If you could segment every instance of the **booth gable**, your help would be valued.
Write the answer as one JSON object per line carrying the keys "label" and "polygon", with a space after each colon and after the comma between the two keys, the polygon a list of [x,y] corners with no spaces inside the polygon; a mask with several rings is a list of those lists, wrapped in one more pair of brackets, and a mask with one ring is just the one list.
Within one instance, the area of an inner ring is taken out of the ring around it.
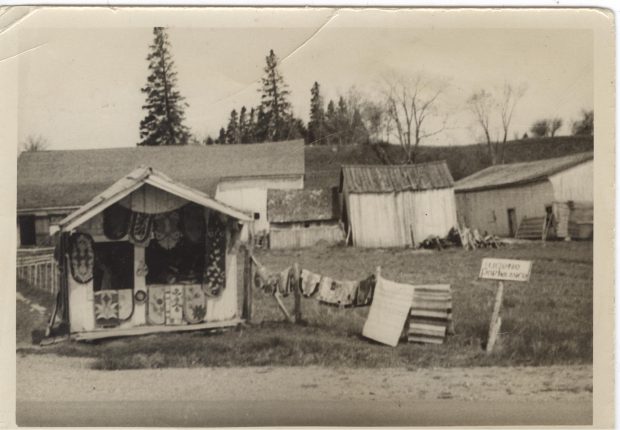
{"label": "booth gable", "polygon": [[243,222],[248,222],[253,219],[247,214],[218,201],[197,190],[191,188],[183,184],[174,181],[164,174],[149,167],[140,167],[118,181],[84,205],[60,221],[59,228],[66,231],[75,228],[104,210],[108,207],[126,197],[143,186],[148,185],[186,200],[217,211]]}

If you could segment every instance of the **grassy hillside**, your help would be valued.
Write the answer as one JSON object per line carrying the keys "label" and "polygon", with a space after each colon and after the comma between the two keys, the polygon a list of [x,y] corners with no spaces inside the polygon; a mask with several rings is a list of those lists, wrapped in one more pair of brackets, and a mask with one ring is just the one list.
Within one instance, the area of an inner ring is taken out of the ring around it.
{"label": "grassy hillside", "polygon": [[[310,188],[337,186],[339,176],[340,166],[344,164],[383,164],[386,157],[392,163],[399,164],[403,159],[403,151],[401,147],[396,145],[382,144],[378,147],[373,145],[353,145],[337,147],[323,146],[306,147],[305,157],[306,177],[306,186]],[[575,153],[593,150],[593,138],[589,136],[562,136],[553,138],[534,138],[507,142],[505,152],[505,162],[509,163],[558,157]],[[478,144],[458,146],[420,146],[417,162],[422,162],[440,160],[446,160],[455,180],[465,177],[490,165],[485,146]]]}

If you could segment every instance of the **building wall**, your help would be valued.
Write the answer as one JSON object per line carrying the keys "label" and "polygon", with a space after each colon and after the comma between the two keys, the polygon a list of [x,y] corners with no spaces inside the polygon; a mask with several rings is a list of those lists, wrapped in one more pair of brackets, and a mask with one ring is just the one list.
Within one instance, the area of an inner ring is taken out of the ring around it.
{"label": "building wall", "polygon": [[515,208],[517,226],[521,221],[523,217],[545,216],[545,206],[552,206],[554,199],[553,185],[548,181],[516,187],[481,191],[456,193],[456,200],[459,223],[464,227],[473,228],[500,236],[509,236],[508,208]]}
{"label": "building wall", "polygon": [[560,202],[574,201],[577,202],[593,202],[593,160],[590,161],[580,164],[562,172],[556,174],[549,177],[554,189],[554,200]]}
{"label": "building wall", "polygon": [[352,229],[353,245],[363,247],[398,247],[409,246],[422,241],[431,235],[445,236],[456,223],[456,208],[453,189],[442,189],[418,192],[351,194],[346,195],[348,217]]}
{"label": "building wall", "polygon": [[345,236],[341,226],[338,222],[319,222],[310,224],[307,228],[304,223],[276,224],[272,224],[269,239],[271,249],[286,249],[310,247],[316,245],[319,241],[323,241],[329,244],[336,244],[345,241]]}
{"label": "building wall", "polygon": [[258,213],[259,218],[254,220],[254,232],[269,231],[269,223],[267,219],[267,189],[303,189],[303,177],[299,177],[293,178],[256,179],[224,180],[219,183],[216,192],[215,198],[220,201],[241,210],[254,213]]}

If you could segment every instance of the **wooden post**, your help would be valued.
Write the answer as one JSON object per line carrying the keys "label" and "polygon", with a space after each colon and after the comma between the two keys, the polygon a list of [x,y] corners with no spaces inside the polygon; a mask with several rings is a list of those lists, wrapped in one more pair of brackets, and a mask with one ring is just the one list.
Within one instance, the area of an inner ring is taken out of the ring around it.
{"label": "wooden post", "polygon": [[498,287],[495,300],[493,312],[489,328],[489,332],[486,350],[487,353],[491,353],[498,336],[501,325],[500,311],[501,309],[503,297],[503,292],[504,286],[502,281],[499,281]]}
{"label": "wooden post", "polygon": [[295,284],[293,289],[294,297],[294,314],[295,322],[298,324],[302,322],[301,298],[300,283],[300,271],[298,263],[294,263],[293,269],[293,275],[295,280]]}
{"label": "wooden post", "polygon": [[244,262],[243,281],[244,301],[243,299],[242,317],[246,322],[250,323],[252,318],[252,263],[251,252],[249,248],[250,244],[247,244],[243,247],[244,251]]}

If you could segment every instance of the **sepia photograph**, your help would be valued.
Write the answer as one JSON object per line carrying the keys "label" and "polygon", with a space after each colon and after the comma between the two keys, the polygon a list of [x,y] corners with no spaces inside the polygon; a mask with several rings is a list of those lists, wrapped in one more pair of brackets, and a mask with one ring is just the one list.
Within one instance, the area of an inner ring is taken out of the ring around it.
{"label": "sepia photograph", "polygon": [[7,9],[1,68],[13,78],[15,133],[5,141],[6,232],[5,298],[12,325],[1,347],[14,356],[12,406],[0,410],[0,421],[23,427],[551,426],[613,427],[615,82],[613,12],[604,9],[220,8],[25,8]]}

